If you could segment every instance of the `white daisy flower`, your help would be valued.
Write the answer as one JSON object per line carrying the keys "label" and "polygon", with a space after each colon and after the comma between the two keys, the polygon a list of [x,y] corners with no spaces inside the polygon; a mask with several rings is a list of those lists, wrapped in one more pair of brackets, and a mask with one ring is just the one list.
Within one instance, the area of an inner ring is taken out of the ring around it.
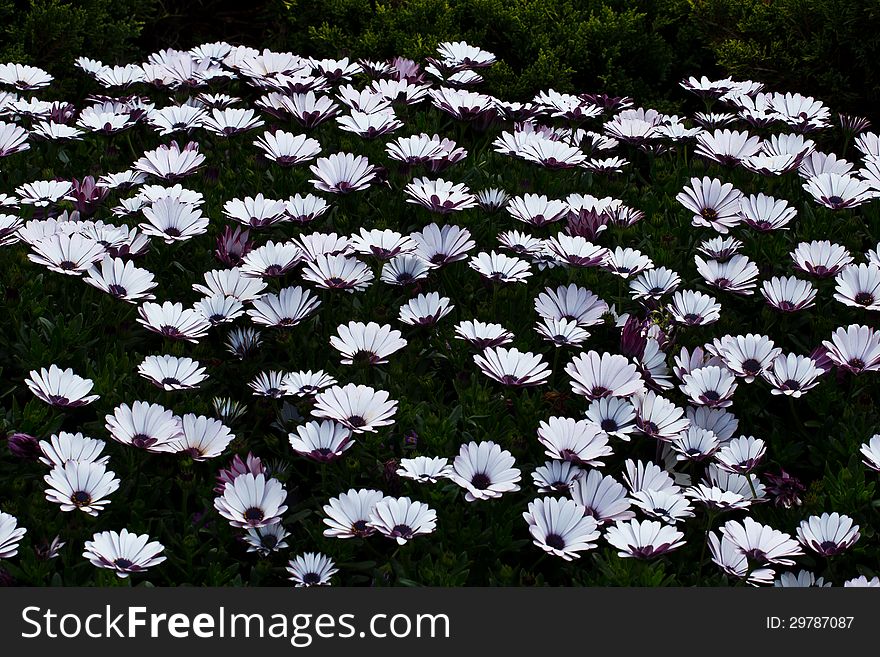
{"label": "white daisy flower", "polygon": [[452,471],[452,467],[449,463],[449,459],[442,457],[433,457],[420,456],[413,458],[404,458],[400,460],[399,467],[396,472],[399,476],[414,480],[420,483],[435,483],[442,479],[448,479]]}
{"label": "white daisy flower", "polygon": [[374,322],[365,323],[359,322],[350,322],[337,327],[337,335],[330,337],[330,344],[342,354],[342,364],[350,365],[364,362],[370,365],[384,364],[388,362],[388,356],[405,347],[407,343],[400,331],[393,330],[389,324],[381,326]]}
{"label": "white daisy flower", "polygon": [[472,357],[482,373],[490,378],[506,386],[519,387],[525,387],[541,385],[549,378],[551,372],[541,355],[528,352],[521,352],[515,348],[508,349],[504,347],[489,347]]}
{"label": "white daisy flower", "polygon": [[76,375],[70,367],[62,371],[57,365],[53,364],[47,369],[31,370],[29,378],[24,382],[34,395],[44,402],[53,406],[73,408],[90,404],[101,397],[98,395],[88,395],[94,385],[92,381]]}
{"label": "white daisy flower", "polygon": [[116,407],[113,413],[105,415],[106,427],[112,438],[118,442],[140,449],[155,453],[175,451],[175,441],[181,437],[181,426],[180,419],[160,405],[137,401],[130,408],[127,403]]}
{"label": "white daisy flower", "polygon": [[234,528],[256,528],[279,523],[282,515],[287,509],[285,502],[287,493],[282,484],[273,478],[268,478],[262,473],[255,475],[250,472],[236,476],[234,480],[225,484],[223,495],[215,498],[214,505],[220,515],[227,519]]}
{"label": "white daisy flower", "polygon": [[570,499],[546,497],[537,499],[529,504],[528,511],[523,513],[535,545],[552,555],[560,557],[567,561],[580,557],[579,552],[596,548],[596,542],[601,535],[596,521],[593,517],[584,514],[584,508]]}
{"label": "white daisy flower", "polygon": [[333,386],[322,391],[315,396],[315,404],[312,414],[316,417],[334,420],[344,425],[356,433],[375,433],[378,427],[394,424],[393,417],[397,409],[397,400],[389,400],[389,393],[383,390],[376,390],[367,386],[350,383],[344,386]]}
{"label": "white daisy flower", "polygon": [[326,586],[330,584],[331,576],[338,572],[332,559],[321,553],[306,552],[289,561],[286,569],[296,587]]}
{"label": "white daisy flower", "polygon": [[186,454],[195,461],[203,461],[220,456],[226,449],[235,437],[231,430],[219,420],[188,413],[181,417],[181,436],[173,441],[172,446],[175,452]]}
{"label": "white daisy flower", "polygon": [[342,456],[344,452],[353,446],[355,442],[352,438],[352,433],[350,429],[331,420],[313,421],[297,426],[297,434],[292,433],[288,434],[289,441],[292,448],[298,454],[322,463],[331,462]]}
{"label": "white daisy flower", "polygon": [[198,388],[202,382],[208,378],[205,372],[205,368],[200,366],[199,362],[187,357],[181,358],[169,355],[157,356],[146,356],[138,367],[138,373],[158,387],[168,390],[184,390]]}
{"label": "white daisy flower", "polygon": [[397,541],[398,545],[402,545],[418,536],[435,532],[437,513],[427,505],[421,502],[412,500],[408,497],[384,497],[373,505],[368,525],[381,534]]}
{"label": "white daisy flower", "polygon": [[91,541],[85,541],[83,556],[97,567],[114,570],[119,578],[127,578],[130,574],[142,572],[151,567],[159,564],[167,559],[162,554],[164,546],[157,541],[151,541],[148,534],[138,535],[131,533],[125,528],[119,532],[107,531],[94,534]]}
{"label": "white daisy flower", "polygon": [[324,536],[334,538],[363,538],[374,533],[376,529],[370,525],[371,515],[377,503],[384,499],[384,494],[380,491],[367,489],[351,490],[329,500],[328,504],[323,506],[323,511],[326,516],[323,521],[328,528],[324,530]]}
{"label": "white daisy flower", "polygon": [[498,498],[504,493],[519,490],[520,470],[514,467],[515,460],[509,451],[503,449],[493,441],[473,442],[461,446],[459,455],[455,457],[450,480],[466,490],[465,499],[470,502]]}
{"label": "white daisy flower", "polygon": [[96,517],[110,501],[106,497],[118,489],[120,481],[112,471],[108,471],[105,465],[97,462],[68,461],[61,465],[54,466],[50,473],[43,477],[48,487],[45,492],[47,500],[60,505],[62,511],[69,512],[77,509]]}

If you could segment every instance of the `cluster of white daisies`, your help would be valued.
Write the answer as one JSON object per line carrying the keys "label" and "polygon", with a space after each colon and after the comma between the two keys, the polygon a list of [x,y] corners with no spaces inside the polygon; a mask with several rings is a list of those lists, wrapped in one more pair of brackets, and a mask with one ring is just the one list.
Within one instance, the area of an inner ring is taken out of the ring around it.
{"label": "cluster of white daisies", "polygon": [[[807,135],[830,127],[830,110],[819,101],[796,94],[762,93],[761,83],[689,78],[681,85],[728,111],[696,114],[695,124],[606,95],[541,92],[530,103],[510,103],[471,89],[495,57],[462,41],[442,44],[424,67],[412,61],[320,60],[220,43],[154,53],[146,63],[112,67],[83,57],[76,64],[107,90],[129,90],[134,84],[193,93],[185,102],[158,107],[147,97],[94,95],[85,108],[19,95],[46,87],[53,79],[39,68],[9,64],[1,66],[0,119],[0,159],[26,150],[38,140],[80,140],[144,126],[162,136],[186,134],[143,154],[125,171],[77,180],[37,180],[0,195],[0,245],[26,244],[30,261],[57,273],[76,277],[115,298],[138,306],[138,323],[168,339],[196,343],[209,332],[246,316],[252,324],[229,329],[225,345],[240,359],[260,347],[260,328],[293,328],[318,312],[322,300],[308,287],[358,293],[376,283],[371,260],[380,262],[379,282],[400,287],[428,278],[439,269],[461,261],[493,284],[524,284],[537,272],[553,267],[596,268],[625,280],[632,300],[674,326],[700,326],[719,321],[722,304],[701,291],[680,289],[681,276],[637,250],[596,244],[609,226],[631,227],[644,214],[616,199],[574,193],[561,200],[534,192],[515,197],[495,187],[478,191],[437,176],[468,157],[467,149],[441,134],[390,137],[404,126],[395,109],[425,103],[458,120],[481,126],[512,122],[492,143],[494,152],[550,170],[583,169],[598,174],[618,174],[630,163],[615,151],[624,144],[658,156],[692,140],[701,158],[768,178],[796,171],[814,202],[833,210],[852,208],[880,197],[880,139],[862,119],[841,117],[863,159],[859,166],[817,148]],[[624,353],[581,352],[564,366],[572,391],[589,402],[583,418],[550,417],[535,429],[548,460],[530,474],[539,495],[522,514],[535,544],[549,554],[571,561],[604,539],[625,557],[649,559],[683,546],[682,524],[702,505],[712,514],[743,511],[767,498],[756,470],[767,453],[763,439],[737,434],[738,420],[729,410],[738,386],[765,380],[774,395],[802,396],[834,368],[856,375],[880,369],[880,333],[861,323],[839,328],[811,354],[785,353],[765,334],[727,335],[676,355],[671,368],[660,323],[622,314],[585,287],[573,284],[544,288],[535,298],[536,332],[553,346],[579,349],[610,313],[622,332]],[[261,113],[310,129],[328,120],[366,140],[387,137],[386,158],[409,171],[423,170],[402,189],[406,199],[443,219],[411,234],[363,228],[353,235],[313,232],[255,247],[251,234],[284,223],[305,227],[331,208],[327,196],[361,192],[381,182],[381,168],[361,155],[343,152],[322,155],[323,145],[305,133],[267,130],[253,140],[255,153],[281,167],[309,164],[314,192],[278,200],[261,195],[227,200],[222,211],[234,223],[218,239],[216,255],[226,268],[205,272],[197,304],[154,300],[155,274],[135,264],[155,244],[186,241],[209,231],[203,195],[180,184],[207,161],[192,135],[202,130],[224,139],[265,126]],[[788,200],[744,192],[709,176],[693,179],[676,198],[693,216],[693,225],[718,233],[700,244],[695,267],[707,286],[721,293],[751,295],[758,287],[758,271],[730,230],[786,231],[798,215]],[[294,453],[319,462],[333,462],[354,446],[358,435],[393,425],[398,403],[386,391],[339,381],[320,371],[262,372],[249,385],[259,396],[312,396],[312,417],[288,437]],[[830,558],[859,540],[859,527],[846,515],[826,513],[803,520],[794,538],[745,516],[706,534],[711,558],[729,577],[754,584],[831,585],[807,571],[776,573],[806,549]],[[148,400],[120,404],[105,419],[112,440],[149,453],[180,453],[200,461],[222,456],[235,436],[221,420],[174,412]],[[286,489],[254,455],[220,470],[214,507],[260,556],[285,548]],[[64,510],[99,515],[119,486],[101,440],[62,431],[38,443],[46,467],[46,499]],[[324,505],[325,537],[385,536],[401,544],[436,530],[437,512],[421,501],[353,488]],[[453,482],[472,503],[520,490],[521,473],[511,452],[490,440],[462,445],[458,455],[401,459],[398,475],[422,483]],[[790,253],[796,272],[817,279],[835,277],[834,299],[853,308],[880,310],[880,244],[859,262],[840,244],[803,241]],[[506,327],[473,319],[457,322],[454,336],[472,345],[477,369],[504,387],[544,385],[553,372],[542,356],[507,346],[516,338]],[[123,578],[164,561],[162,544],[124,530],[96,533],[83,556]],[[387,324],[351,321],[329,339],[342,364],[381,365],[408,344],[400,331]],[[31,373],[25,384],[40,400],[59,408],[83,407],[96,399],[91,381],[55,364]],[[546,240],[516,229],[499,233],[497,250],[479,251],[470,231],[449,221],[454,213],[477,207],[489,213],[503,210],[526,230],[559,223],[564,229]],[[196,390],[208,377],[206,368],[192,358],[151,354],[136,372],[163,390]],[[794,275],[762,281],[760,291],[773,310],[791,314],[814,306],[819,289]],[[399,309],[398,322],[413,326],[434,326],[455,309],[449,298],[431,291],[415,296]],[[658,463],[628,459],[622,483],[599,470],[616,447],[637,434],[658,440]],[[327,584],[337,568],[326,554],[306,553],[289,562],[288,572],[297,585]],[[0,559],[13,557],[25,531],[10,514],[0,513]],[[234,79],[260,95],[251,109],[239,97],[206,91],[212,81]],[[737,121],[788,130],[767,139],[722,127]],[[127,192],[110,211],[117,223],[86,219],[114,193]],[[879,434],[861,447],[865,465],[880,471]],[[269,293],[266,279],[296,273],[303,283]],[[215,399],[215,412],[233,418],[240,407],[233,400]],[[700,481],[674,469],[683,462],[702,465]],[[27,222],[16,211],[28,205],[44,211]],[[680,406],[663,394],[678,387],[687,404]],[[846,585],[880,585],[863,577]]]}

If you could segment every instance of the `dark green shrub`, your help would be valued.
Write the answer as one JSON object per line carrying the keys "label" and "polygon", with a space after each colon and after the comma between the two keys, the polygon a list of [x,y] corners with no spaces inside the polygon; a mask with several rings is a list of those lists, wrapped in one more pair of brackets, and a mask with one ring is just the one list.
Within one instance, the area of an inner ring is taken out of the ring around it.
{"label": "dark green shrub", "polygon": [[31,0],[27,2],[0,0],[0,61],[28,63],[46,69],[57,78],[52,90],[58,93],[71,93],[76,77],[72,75],[75,58],[85,56],[111,64],[124,63],[138,56],[136,41],[155,0],[78,0],[73,2],[58,0]]}
{"label": "dark green shrub", "polygon": [[814,95],[842,110],[870,114],[880,98],[880,75],[876,64],[880,55],[880,3],[873,1],[856,2],[848,0],[691,0],[694,19],[704,43],[713,51],[721,67],[734,76],[759,79],[774,88]]}
{"label": "dark green shrub", "polygon": [[634,3],[620,0],[421,0],[401,1],[333,0],[319,5],[305,0],[286,0],[284,43],[289,49],[329,56],[348,54],[353,56],[421,58],[433,54],[439,41],[465,40],[494,52],[502,62],[487,74],[490,91],[506,97],[524,99],[549,86],[561,91],[597,90],[657,99],[680,76],[691,71],[699,58],[699,49],[688,43],[683,58],[675,50],[681,28],[686,25],[688,4],[679,0]]}

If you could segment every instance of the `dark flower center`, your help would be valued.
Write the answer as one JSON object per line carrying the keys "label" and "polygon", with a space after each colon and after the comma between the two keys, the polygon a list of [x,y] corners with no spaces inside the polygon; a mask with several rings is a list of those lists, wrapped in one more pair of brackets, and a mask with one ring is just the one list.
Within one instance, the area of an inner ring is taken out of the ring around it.
{"label": "dark flower center", "polygon": [[128,559],[124,558],[118,558],[113,562],[115,566],[121,569],[129,569],[134,565],[132,561]]}
{"label": "dark flower center", "polygon": [[788,379],[782,384],[781,388],[785,390],[792,390],[797,391],[802,387],[798,381],[792,379]]}
{"label": "dark flower center", "polygon": [[278,540],[276,536],[271,534],[268,534],[261,537],[261,543],[263,547],[271,550],[275,548],[278,543]]}
{"label": "dark flower center", "polygon": [[651,421],[643,422],[643,431],[650,436],[657,435],[659,431],[659,428],[657,424]]}
{"label": "dark flower center", "polygon": [[760,363],[754,358],[751,358],[743,361],[742,366],[744,372],[751,375],[756,374],[760,371],[761,367]]}
{"label": "dark flower center", "polygon": [[63,261],[58,265],[63,270],[68,271],[76,269],[76,263],[72,261]]}
{"label": "dark flower center", "polygon": [[352,357],[352,361],[357,364],[370,365],[378,363],[380,359],[377,354],[367,350],[358,350]]}
{"label": "dark flower center", "polygon": [[412,528],[405,524],[398,524],[393,527],[391,533],[391,537],[411,538],[413,532]]}
{"label": "dark flower center", "polygon": [[167,337],[172,338],[178,338],[183,335],[179,328],[175,326],[171,325],[162,325],[159,332]]}
{"label": "dark flower center", "polygon": [[609,433],[613,432],[617,430],[619,425],[613,418],[607,418],[603,419],[600,425],[603,431]]}
{"label": "dark flower center", "polygon": [[720,400],[720,395],[716,390],[710,390],[705,392],[700,396],[703,400],[711,402],[715,402]]}
{"label": "dark flower center", "polygon": [[319,575],[313,572],[310,572],[303,575],[302,580],[304,584],[310,585],[314,585],[320,583],[321,579]]}
{"label": "dark flower center", "polygon": [[367,424],[366,420],[361,416],[353,415],[348,418],[348,424],[352,427],[362,427]]}
{"label": "dark flower center", "polygon": [[701,213],[702,217],[707,220],[713,220],[718,218],[718,212],[713,208],[704,208]]}
{"label": "dark flower center", "polygon": [[762,550],[758,548],[753,548],[745,552],[745,556],[749,559],[760,562],[766,562],[766,553]]}
{"label": "dark flower center", "polygon": [[244,518],[248,523],[253,524],[260,522],[264,519],[264,514],[263,510],[257,507],[251,507],[246,509],[243,515]]}
{"label": "dark flower center", "polygon": [[174,227],[169,227],[165,229],[164,233],[170,237],[176,237],[181,236],[181,232],[178,228]]}
{"label": "dark flower center", "polygon": [[701,315],[694,313],[689,313],[684,315],[684,319],[687,324],[692,325],[699,323],[702,319]]}
{"label": "dark flower center", "polygon": [[131,442],[134,447],[141,448],[149,448],[158,441],[158,440],[145,434],[136,434],[132,437]]}
{"label": "dark flower center", "polygon": [[603,397],[609,394],[610,390],[605,387],[596,385],[592,388],[591,393],[593,397],[598,398]]}
{"label": "dark flower center", "polygon": [[859,305],[865,306],[869,306],[873,304],[875,300],[874,296],[867,292],[861,292],[856,295],[854,299],[855,303]]}
{"label": "dark flower center", "polygon": [[113,284],[108,287],[108,293],[117,298],[123,297],[127,295],[127,290],[122,286],[117,284]]}
{"label": "dark flower center", "polygon": [[856,370],[860,370],[865,367],[865,363],[862,359],[858,358],[853,358],[848,361],[848,366],[852,369]]}
{"label": "dark flower center", "polygon": [[281,265],[276,264],[272,264],[267,267],[264,272],[264,275],[269,276],[278,276],[283,273],[283,269]]}
{"label": "dark flower center", "polygon": [[59,395],[49,395],[50,403],[54,405],[64,406],[70,404],[70,400],[67,397]]}
{"label": "dark flower center", "polygon": [[827,198],[827,202],[832,208],[836,208],[840,207],[844,205],[844,201],[842,197],[835,195]]}
{"label": "dark flower center", "polygon": [[181,385],[181,382],[177,379],[173,377],[166,377],[160,382],[164,385]]}
{"label": "dark flower center", "polygon": [[560,535],[556,534],[550,534],[546,537],[545,542],[548,546],[558,550],[564,549],[566,544],[564,540]]}
{"label": "dark flower center", "polygon": [[70,498],[72,503],[77,507],[81,507],[89,505],[91,503],[92,499],[89,493],[84,491],[77,491],[72,494]]}
{"label": "dark flower center", "polygon": [[491,484],[491,480],[487,474],[483,473],[476,473],[471,480],[471,484],[475,489],[480,490],[484,490],[488,488]]}
{"label": "dark flower center", "polygon": [[361,536],[365,536],[368,532],[369,529],[367,525],[367,521],[362,519],[357,521],[352,524],[352,532],[357,535]]}

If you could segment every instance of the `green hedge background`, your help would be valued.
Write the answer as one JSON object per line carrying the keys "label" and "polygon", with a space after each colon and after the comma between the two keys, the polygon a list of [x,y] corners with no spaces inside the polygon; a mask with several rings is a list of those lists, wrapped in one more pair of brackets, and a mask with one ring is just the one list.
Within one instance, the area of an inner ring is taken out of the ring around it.
{"label": "green hedge background", "polygon": [[[255,0],[247,4],[234,0],[0,0],[0,60],[33,63],[69,80],[74,58],[83,55],[109,63],[128,62],[165,47],[188,48],[203,42],[221,40],[324,57],[423,57],[433,53],[438,41],[463,39],[494,52],[501,61],[488,73],[486,90],[508,99],[529,99],[537,90],[552,87],[560,91],[598,91],[635,96],[641,102],[669,111],[678,108],[677,80],[693,74],[759,79],[779,90],[815,95],[842,111],[874,117],[880,90],[876,63],[880,57],[880,0],[321,0]],[[67,82],[57,93],[76,94],[75,82]]]}

